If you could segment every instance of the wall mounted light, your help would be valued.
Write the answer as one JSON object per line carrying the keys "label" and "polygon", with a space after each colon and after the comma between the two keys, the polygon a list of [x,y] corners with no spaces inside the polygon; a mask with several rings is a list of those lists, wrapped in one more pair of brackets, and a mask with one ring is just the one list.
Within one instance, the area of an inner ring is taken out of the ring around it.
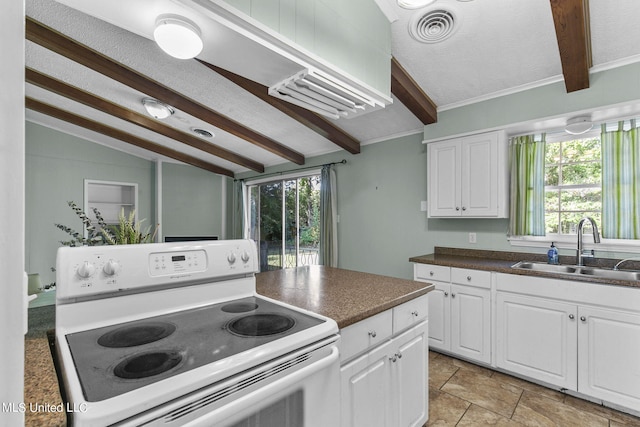
{"label": "wall mounted light", "polygon": [[175,113],[174,109],[170,106],[154,99],[148,98],[142,99],[142,103],[146,110],[148,114],[157,119],[164,119]]}
{"label": "wall mounted light", "polygon": [[195,57],[203,50],[203,41],[201,37],[200,29],[193,23],[184,18],[174,15],[162,15],[157,19],[154,34],[154,39],[161,49],[171,56],[180,59],[190,59]]}
{"label": "wall mounted light", "polygon": [[565,132],[574,135],[578,135],[583,134],[587,132],[593,128],[593,124],[589,116],[581,116],[568,119],[565,128]]}
{"label": "wall mounted light", "polygon": [[401,7],[407,9],[415,9],[427,6],[435,2],[437,0],[397,0],[397,4]]}

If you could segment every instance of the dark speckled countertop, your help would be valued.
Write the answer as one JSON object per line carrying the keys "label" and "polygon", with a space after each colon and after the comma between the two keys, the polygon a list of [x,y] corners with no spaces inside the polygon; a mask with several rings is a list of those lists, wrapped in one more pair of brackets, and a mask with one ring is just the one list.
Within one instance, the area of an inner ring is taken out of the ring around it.
{"label": "dark speckled countertop", "polygon": [[256,274],[258,294],[335,319],[340,329],[352,324],[427,293],[434,288],[431,284],[323,266],[306,266],[292,269],[278,270]]}
{"label": "dark speckled countertop", "polygon": [[[614,285],[640,288],[640,281],[617,280],[583,275],[571,275],[511,268],[512,265],[520,261],[546,262],[546,255],[515,252],[492,251],[436,247],[433,254],[410,257],[409,262],[491,271],[512,274],[552,278],[609,285]],[[620,260],[603,258],[587,258],[585,262],[587,266],[607,268],[611,268]],[[560,264],[575,265],[575,256],[560,256]],[[632,269],[640,269],[638,262],[630,262],[624,267]]]}

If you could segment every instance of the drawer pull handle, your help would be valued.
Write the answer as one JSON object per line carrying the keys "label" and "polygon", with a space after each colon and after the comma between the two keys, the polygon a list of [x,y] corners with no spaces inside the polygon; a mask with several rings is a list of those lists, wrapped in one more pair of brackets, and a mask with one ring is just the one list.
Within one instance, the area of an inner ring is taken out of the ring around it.
{"label": "drawer pull handle", "polygon": [[581,316],[580,319],[582,322],[586,322],[586,318],[585,316]]}
{"label": "drawer pull handle", "polygon": [[375,338],[377,335],[375,331],[371,331],[367,334],[372,338]]}
{"label": "drawer pull handle", "polygon": [[452,298],[455,298],[455,294],[453,292],[451,295]]}
{"label": "drawer pull handle", "polygon": [[432,272],[431,270],[429,273],[430,276],[433,276],[434,274],[433,270]]}
{"label": "drawer pull handle", "polygon": [[448,292],[444,292],[444,296],[447,297],[448,296]]}
{"label": "drawer pull handle", "polygon": [[389,359],[390,361],[395,363],[397,360],[397,355],[392,356],[394,357],[389,357]]}
{"label": "drawer pull handle", "polygon": [[419,315],[418,311],[415,311],[411,312],[412,315],[417,317]]}
{"label": "drawer pull handle", "polygon": [[472,280],[472,277],[471,276],[467,276],[467,280],[470,281]]}
{"label": "drawer pull handle", "polygon": [[400,359],[402,358],[402,354],[399,350],[398,353],[396,353],[397,358]]}
{"label": "drawer pull handle", "polygon": [[458,211],[461,209],[458,207],[455,208],[457,212]]}
{"label": "drawer pull handle", "polygon": [[573,320],[574,319],[574,315],[573,314],[569,314],[569,319]]}

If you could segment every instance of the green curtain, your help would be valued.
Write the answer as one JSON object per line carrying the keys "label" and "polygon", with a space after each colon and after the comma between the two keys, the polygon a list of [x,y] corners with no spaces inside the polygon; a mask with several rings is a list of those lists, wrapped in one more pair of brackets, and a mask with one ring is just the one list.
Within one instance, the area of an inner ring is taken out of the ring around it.
{"label": "green curtain", "polygon": [[510,217],[509,234],[515,236],[545,236],[544,192],[545,178],[545,134],[542,134],[542,141],[535,141],[534,135],[519,136],[511,139],[510,152],[511,172],[510,195]]}
{"label": "green curtain", "polygon": [[635,120],[631,120],[631,128],[627,131],[623,130],[624,122],[619,122],[617,130],[607,132],[605,123],[601,128],[602,164],[602,232],[603,237],[615,239],[640,239],[640,145],[638,131]]}
{"label": "green curtain", "polygon": [[233,208],[232,221],[232,238],[241,239],[249,236],[244,236],[245,226],[244,192],[244,180],[234,180],[233,189],[233,203],[232,210]]}
{"label": "green curtain", "polygon": [[319,264],[332,267],[337,267],[337,258],[338,254],[337,241],[337,215],[336,192],[336,183],[335,172],[330,164],[322,166],[321,177],[320,200],[320,231],[319,254]]}

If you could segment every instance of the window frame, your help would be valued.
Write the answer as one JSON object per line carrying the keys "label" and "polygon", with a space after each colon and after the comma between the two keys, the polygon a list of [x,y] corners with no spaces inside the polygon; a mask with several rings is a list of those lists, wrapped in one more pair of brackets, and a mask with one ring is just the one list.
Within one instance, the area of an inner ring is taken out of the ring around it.
{"label": "window frame", "polygon": [[[511,246],[520,247],[547,248],[553,242],[558,249],[571,249],[576,250],[577,244],[577,235],[561,234],[548,234],[544,236],[508,236],[508,240]],[[597,251],[633,253],[640,253],[640,240],[620,239],[609,239],[601,238],[600,244],[595,244],[590,235],[586,235],[583,239],[585,249],[593,249]],[[574,139],[586,139],[594,137],[600,137],[600,127],[598,124],[590,131],[581,135],[569,136],[563,131],[546,133],[546,141],[552,143]]]}

